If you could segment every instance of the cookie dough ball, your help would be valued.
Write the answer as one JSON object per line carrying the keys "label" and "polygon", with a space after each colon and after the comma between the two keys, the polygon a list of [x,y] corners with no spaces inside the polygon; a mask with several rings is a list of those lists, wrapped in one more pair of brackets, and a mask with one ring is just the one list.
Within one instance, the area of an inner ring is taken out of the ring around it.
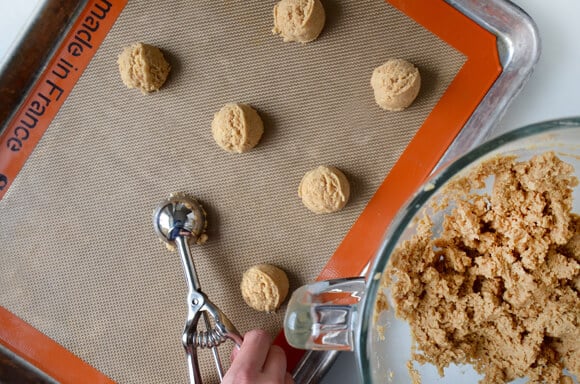
{"label": "cookie dough ball", "polygon": [[320,166],[315,169],[308,172],[303,177],[299,186],[298,194],[301,198],[304,205],[310,210],[315,213],[331,213],[341,210],[347,204],[350,194],[350,185],[345,175],[338,168],[324,166]]}
{"label": "cookie dough ball", "polygon": [[320,0],[281,0],[274,8],[273,12],[274,16],[274,23],[273,34],[280,34],[286,42],[294,41],[304,43],[315,40],[321,32],[325,23],[325,12]]}
{"label": "cookie dough ball", "polygon": [[419,92],[421,81],[420,74],[418,70],[414,65],[407,61],[402,59],[391,59],[374,70],[371,79],[371,86],[373,87],[375,100],[378,105],[382,108],[389,111],[400,111],[410,106],[415,99]]}
{"label": "cookie dough ball", "polygon": [[261,264],[252,267],[244,272],[240,288],[245,302],[251,307],[259,311],[271,312],[277,309],[287,296],[289,288],[289,282],[287,276],[284,271],[272,265],[266,264]]}
{"label": "cookie dough ball", "polygon": [[118,59],[119,70],[123,83],[129,88],[139,88],[143,94],[159,90],[165,82],[170,71],[170,65],[165,59],[161,51],[156,47],[142,43],[136,43],[124,49]]}
{"label": "cookie dough ball", "polygon": [[211,127],[214,139],[219,146],[225,150],[232,153],[242,153],[248,151],[257,145],[263,133],[263,123],[258,113],[249,105],[236,103],[230,103],[221,108],[214,116]]}

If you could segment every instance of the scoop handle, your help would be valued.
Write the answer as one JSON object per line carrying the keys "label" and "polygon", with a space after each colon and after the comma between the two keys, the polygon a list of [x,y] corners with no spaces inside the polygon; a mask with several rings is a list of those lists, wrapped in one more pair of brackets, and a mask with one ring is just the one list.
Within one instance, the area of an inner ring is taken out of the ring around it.
{"label": "scoop handle", "polygon": [[357,320],[359,305],[364,296],[366,284],[364,277],[348,278],[322,281],[303,286],[295,291],[289,301],[284,321],[284,331],[287,342],[292,346],[299,349],[320,350],[353,350],[354,344],[354,332]]}

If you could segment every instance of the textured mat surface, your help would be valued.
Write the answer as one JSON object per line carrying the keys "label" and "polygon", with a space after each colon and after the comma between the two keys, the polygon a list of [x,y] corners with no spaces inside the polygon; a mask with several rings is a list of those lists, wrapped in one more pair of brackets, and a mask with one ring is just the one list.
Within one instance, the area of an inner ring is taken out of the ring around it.
{"label": "textured mat surface", "polygon": [[[155,205],[173,191],[186,191],[196,196],[208,210],[209,243],[192,249],[204,292],[231,318],[241,332],[260,326],[275,334],[279,331],[284,310],[269,314],[255,312],[244,304],[238,287],[244,270],[256,263],[270,262],[288,271],[293,289],[314,279],[465,61],[463,56],[383,1],[322,1],[327,11],[327,24],[319,39],[306,45],[285,42],[271,34],[273,1],[130,1],[26,165],[0,203],[0,304],[115,380],[124,383],[186,383],[186,367],[180,337],[186,313],[186,289],[179,257],[165,249],[153,232],[151,217]],[[414,105],[406,111],[390,114],[376,107],[369,81],[373,69],[391,57],[407,58],[420,68],[424,85]],[[249,153],[234,156],[221,150],[212,139],[210,125],[214,113],[228,101],[249,103],[260,112],[266,127],[261,143]],[[147,96],[123,87],[115,60],[124,47],[139,40],[162,48],[174,69],[162,91]],[[315,216],[302,206],[296,191],[303,173],[321,164],[333,165],[344,171],[352,183],[352,200],[341,213]],[[205,378],[215,381],[209,353],[202,355]],[[229,351],[224,349],[222,355],[227,362]]]}

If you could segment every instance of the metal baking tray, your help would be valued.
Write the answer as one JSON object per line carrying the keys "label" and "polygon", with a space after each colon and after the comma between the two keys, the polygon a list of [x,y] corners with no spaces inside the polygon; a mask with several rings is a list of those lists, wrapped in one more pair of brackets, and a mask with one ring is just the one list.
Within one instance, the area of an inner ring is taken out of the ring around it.
{"label": "metal baking tray", "polygon": [[[497,51],[502,69],[501,73],[482,99],[459,133],[439,161],[437,167],[455,158],[492,135],[494,126],[527,81],[540,54],[540,44],[535,25],[528,15],[514,4],[500,0],[492,0],[484,3],[474,0],[447,0],[450,5],[495,36],[497,41]],[[0,65],[0,134],[4,131],[11,119],[21,106],[29,92],[73,24],[79,14],[89,1],[85,0],[66,1],[62,0],[46,0],[37,9],[27,26]],[[300,360],[294,371],[295,382],[304,383],[315,382],[321,378],[335,359],[337,353],[308,352]],[[32,371],[37,375],[45,376],[46,382],[54,382],[49,376],[45,375],[30,363],[14,354],[9,349],[5,349],[0,365],[12,363],[15,368],[3,380],[23,379]],[[0,368],[0,375],[6,372]]]}

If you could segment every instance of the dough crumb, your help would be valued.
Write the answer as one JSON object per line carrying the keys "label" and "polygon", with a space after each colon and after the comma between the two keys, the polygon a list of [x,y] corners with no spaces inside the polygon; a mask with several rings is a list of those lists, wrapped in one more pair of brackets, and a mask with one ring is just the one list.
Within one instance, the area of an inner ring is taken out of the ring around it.
{"label": "dough crumb", "polygon": [[320,0],[282,0],[275,5],[273,10],[274,22],[273,34],[280,34],[283,38],[284,42],[289,42],[293,41],[305,43],[315,40],[321,32],[325,23],[325,12]]}
{"label": "dough crumb", "polygon": [[289,288],[289,282],[286,273],[278,267],[268,264],[262,264],[251,267],[244,273],[240,287],[244,301],[251,307],[259,311],[271,312],[276,310],[286,298]]}
{"label": "dough crumb", "polygon": [[374,91],[375,102],[382,108],[388,111],[400,111],[410,106],[418,95],[421,84],[421,78],[418,69],[411,63],[403,59],[390,59],[382,65],[376,68],[373,72],[370,83]]}
{"label": "dough crumb", "polygon": [[385,336],[386,326],[381,325],[377,325],[376,328],[377,333],[379,342],[380,341],[385,341]]}
{"label": "dough crumb", "polygon": [[348,201],[350,196],[350,186],[347,178],[340,170],[334,167],[324,166],[320,166],[304,174],[299,186],[298,194],[305,206],[311,211],[318,214],[336,212],[344,208]]}
{"label": "dough crumb", "polygon": [[373,325],[378,323],[379,317],[381,313],[389,310],[389,306],[387,297],[383,290],[382,289],[378,291],[373,314],[373,321],[372,323]]}
{"label": "dough crumb", "polygon": [[159,90],[165,82],[167,78],[171,68],[169,64],[165,59],[162,53],[157,47],[142,43],[137,43],[125,48],[118,58],[119,69],[122,81],[129,88],[139,88],[143,94]]}
{"label": "dough crumb", "polygon": [[[208,236],[206,233],[202,233],[197,239],[195,242],[196,245],[201,245],[205,244],[208,240]],[[165,244],[166,249],[170,251],[171,252],[175,252],[178,250],[177,249],[174,243],[169,243],[165,242],[161,239],[160,241]]]}
{"label": "dough crumb", "polygon": [[[446,201],[432,206],[433,211],[446,209],[440,235],[435,238],[433,224],[427,214],[418,222],[415,236],[401,244],[391,256],[382,284],[390,289],[396,314],[410,324],[413,340],[413,360],[421,364],[430,363],[437,367],[441,376],[449,364],[472,364],[475,370],[485,376],[481,384],[506,383],[525,376],[533,383],[557,383],[569,381],[563,373],[563,368],[580,378],[580,247],[580,216],[572,212],[572,191],[578,184],[573,167],[559,159],[553,152],[548,152],[519,163],[515,156],[496,157],[482,163],[465,176],[453,181],[443,190]],[[493,184],[491,189],[484,189],[489,182]]]}
{"label": "dough crumb", "polygon": [[248,105],[239,103],[229,103],[220,109],[214,116],[211,126],[213,137],[217,144],[223,149],[231,153],[243,153],[248,151],[256,146],[260,140],[264,130],[263,123],[259,115],[253,108]]}
{"label": "dough crumb", "polygon": [[196,242],[197,245],[202,245],[206,243],[208,239],[208,235],[206,233],[202,233],[198,238]]}
{"label": "dough crumb", "polygon": [[421,384],[421,377],[419,373],[415,367],[413,365],[412,361],[407,361],[406,365],[408,372],[409,372],[412,384]]}

